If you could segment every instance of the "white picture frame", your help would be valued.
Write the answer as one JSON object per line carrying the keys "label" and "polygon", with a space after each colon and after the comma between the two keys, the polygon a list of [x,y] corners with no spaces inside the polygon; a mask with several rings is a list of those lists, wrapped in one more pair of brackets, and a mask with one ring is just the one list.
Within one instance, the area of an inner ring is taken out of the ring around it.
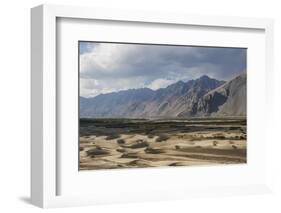
{"label": "white picture frame", "polygon": [[[175,26],[199,26],[203,28],[224,29],[231,32],[233,30],[255,30],[260,31],[264,34],[260,41],[264,42],[264,53],[262,53],[264,68],[261,68],[260,75],[256,83],[252,80],[252,87],[256,87],[259,81],[264,83],[264,87],[261,88],[265,99],[263,99],[267,106],[272,107],[272,99],[269,91],[272,87],[273,69],[273,21],[269,19],[246,18],[236,17],[223,17],[196,15],[156,13],[137,11],[128,11],[67,6],[42,5],[31,9],[31,56],[32,60],[31,65],[31,79],[32,85],[31,90],[31,98],[32,98],[31,109],[31,200],[33,204],[44,208],[55,207],[98,204],[103,203],[130,202],[136,202],[146,200],[180,199],[184,198],[202,196],[224,195],[261,193],[270,191],[270,166],[266,160],[268,156],[263,153],[262,159],[265,164],[256,170],[257,174],[264,174],[263,178],[258,179],[251,184],[247,180],[231,184],[227,183],[200,187],[199,183],[193,182],[193,188],[173,186],[159,189],[147,194],[129,191],[123,191],[121,196],[117,193],[98,195],[90,195],[82,192],[78,195],[74,194],[60,194],[58,185],[63,181],[59,175],[62,169],[58,162],[60,158],[58,150],[57,111],[59,101],[57,93],[60,82],[57,77],[57,54],[58,44],[57,40],[58,32],[58,22],[59,18],[68,19],[111,21],[138,23],[152,23],[155,25],[167,26],[167,28]],[[267,131],[270,127],[270,111],[265,113],[262,120]],[[152,173],[151,178],[158,173],[163,176],[167,170],[158,170],[148,170],[145,175]],[[263,135],[265,140],[263,145],[269,146],[269,137],[266,130]],[[236,167],[229,167],[228,172],[234,171]],[[106,174],[114,177],[114,171],[111,171]],[[74,186],[74,182],[71,190],[78,190]],[[239,171],[248,170],[245,168],[239,168]],[[204,174],[199,169],[197,174]],[[75,180],[70,178],[70,185]],[[180,168],[180,172],[188,168]],[[121,175],[126,175],[126,171]],[[211,171],[212,167],[207,169]]]}

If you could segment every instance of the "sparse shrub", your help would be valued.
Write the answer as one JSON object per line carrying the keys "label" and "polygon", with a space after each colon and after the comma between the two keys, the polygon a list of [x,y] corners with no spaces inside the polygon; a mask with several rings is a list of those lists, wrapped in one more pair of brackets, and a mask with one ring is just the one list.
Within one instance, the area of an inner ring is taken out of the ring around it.
{"label": "sparse shrub", "polygon": [[202,135],[193,135],[189,137],[189,141],[200,141],[205,139],[209,139],[207,138]]}
{"label": "sparse shrub", "polygon": [[193,141],[202,140],[200,138],[192,137],[188,140],[192,142]]}
{"label": "sparse shrub", "polygon": [[108,151],[103,149],[94,148],[92,149],[91,149],[87,151],[87,155],[91,156],[92,158],[96,156],[97,155],[106,155],[110,153]]}
{"label": "sparse shrub", "polygon": [[245,135],[241,135],[240,138],[242,140],[246,139],[246,136]]}
{"label": "sparse shrub", "polygon": [[127,151],[124,149],[119,148],[115,150],[121,153],[123,153]]}
{"label": "sparse shrub", "polygon": [[220,134],[214,134],[213,137],[217,139],[225,139],[226,137],[224,135]]}
{"label": "sparse shrub", "polygon": [[154,138],[154,135],[151,134],[150,133],[147,137],[151,139]]}
{"label": "sparse shrub", "polygon": [[149,147],[145,149],[145,152],[149,154],[159,154],[164,152],[165,151],[158,149],[154,149]]}
{"label": "sparse shrub", "polygon": [[246,133],[246,129],[244,128],[240,128],[240,130],[244,135]]}
{"label": "sparse shrub", "polygon": [[143,140],[139,141],[136,143],[130,146],[130,148],[135,149],[139,148],[143,148],[149,146],[149,144],[145,141],[141,141]]}
{"label": "sparse shrub", "polygon": [[179,150],[180,148],[180,146],[179,145],[175,145],[175,149]]}
{"label": "sparse shrub", "polygon": [[168,165],[169,166],[179,166],[179,163],[177,162],[175,162]]}
{"label": "sparse shrub", "polygon": [[114,134],[113,135],[109,135],[104,139],[109,140],[111,140],[116,139],[120,137],[120,135]]}
{"label": "sparse shrub", "polygon": [[156,142],[160,142],[165,141],[169,139],[169,137],[165,135],[161,135],[157,137],[159,138],[156,139]]}
{"label": "sparse shrub", "polygon": [[119,144],[125,144],[125,140],[123,139],[118,139],[117,142]]}
{"label": "sparse shrub", "polygon": [[126,153],[122,154],[121,158],[138,158],[138,157],[137,153]]}
{"label": "sparse shrub", "polygon": [[195,148],[203,148],[200,146],[195,146]]}
{"label": "sparse shrub", "polygon": [[97,145],[96,145],[96,149],[101,150],[103,149],[99,146]]}
{"label": "sparse shrub", "polygon": [[213,141],[213,146],[217,146],[218,142],[217,141]]}
{"label": "sparse shrub", "polygon": [[130,166],[137,166],[137,164],[139,160],[134,160],[130,162],[127,164]]}
{"label": "sparse shrub", "polygon": [[82,147],[80,147],[79,150],[82,151],[85,149]]}
{"label": "sparse shrub", "polygon": [[232,145],[232,148],[236,150],[237,148],[238,150],[238,147],[234,145]]}

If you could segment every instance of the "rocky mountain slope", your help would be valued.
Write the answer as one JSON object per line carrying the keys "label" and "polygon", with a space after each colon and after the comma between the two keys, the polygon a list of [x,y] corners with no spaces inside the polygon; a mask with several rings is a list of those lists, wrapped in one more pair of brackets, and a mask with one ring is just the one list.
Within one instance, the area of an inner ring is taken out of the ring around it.
{"label": "rocky mountain slope", "polygon": [[246,102],[247,98],[246,81],[247,81],[245,72],[232,80],[217,88],[211,91],[204,95],[204,96],[200,101],[198,105],[198,112],[203,112],[206,114],[214,113],[212,115],[229,116],[233,115],[238,116],[246,116]]}
{"label": "rocky mountain slope", "polygon": [[133,89],[105,94],[101,94],[92,98],[86,98],[80,97],[80,117],[103,118],[118,118],[122,117],[133,118],[173,117],[190,117],[213,116],[246,116],[246,74],[241,74],[241,75],[228,82],[221,81],[204,76],[201,77],[195,80],[191,80],[187,82],[179,81],[164,88],[153,90],[147,88]]}

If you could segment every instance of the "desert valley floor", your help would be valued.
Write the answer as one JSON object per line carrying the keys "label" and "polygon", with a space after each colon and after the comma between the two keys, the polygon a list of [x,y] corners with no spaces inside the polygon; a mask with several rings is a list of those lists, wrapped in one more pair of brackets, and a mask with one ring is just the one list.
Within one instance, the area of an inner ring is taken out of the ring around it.
{"label": "desert valley floor", "polygon": [[79,155],[80,161],[79,166],[81,170],[111,169],[120,168],[143,168],[148,167],[171,166],[212,165],[210,164],[233,164],[246,163],[246,118],[214,118],[180,119],[160,119],[156,120],[136,119],[80,119],[80,151]]}

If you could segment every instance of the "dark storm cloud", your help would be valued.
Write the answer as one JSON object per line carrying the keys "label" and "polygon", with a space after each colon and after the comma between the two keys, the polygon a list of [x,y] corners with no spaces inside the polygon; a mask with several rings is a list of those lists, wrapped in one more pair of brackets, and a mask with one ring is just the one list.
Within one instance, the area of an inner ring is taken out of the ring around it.
{"label": "dark storm cloud", "polygon": [[[228,80],[246,70],[246,49],[236,48],[193,47],[187,46],[140,45],[130,44],[95,43],[85,43],[87,50],[92,46],[89,51],[80,54],[80,75],[84,82],[90,81],[96,83],[87,84],[87,91],[90,92],[92,86],[93,95],[108,91],[116,91],[122,89],[145,87],[154,84],[153,88],[157,89],[155,82],[161,82],[158,87],[165,86],[162,82],[171,83],[180,80],[188,80],[200,77],[202,75],[208,75],[214,78],[224,80]],[[109,87],[108,83],[112,84]]]}

